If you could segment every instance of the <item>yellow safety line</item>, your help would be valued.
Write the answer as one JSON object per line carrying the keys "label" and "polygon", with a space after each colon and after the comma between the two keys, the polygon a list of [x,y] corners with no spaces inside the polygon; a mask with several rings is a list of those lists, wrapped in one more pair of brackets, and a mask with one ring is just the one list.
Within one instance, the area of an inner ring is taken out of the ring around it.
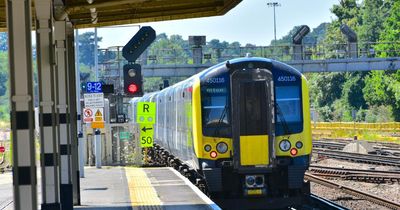
{"label": "yellow safety line", "polygon": [[128,184],[130,196],[131,203],[132,207],[139,206],[159,206],[161,205],[161,201],[158,196],[156,191],[153,187],[149,179],[143,169],[139,168],[125,168]]}

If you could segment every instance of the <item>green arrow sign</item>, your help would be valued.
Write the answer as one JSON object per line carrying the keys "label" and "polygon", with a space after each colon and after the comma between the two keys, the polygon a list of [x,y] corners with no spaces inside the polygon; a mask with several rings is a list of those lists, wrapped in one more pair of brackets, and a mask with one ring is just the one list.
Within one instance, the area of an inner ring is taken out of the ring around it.
{"label": "green arrow sign", "polygon": [[140,124],[140,139],[141,147],[153,147],[154,140],[153,139],[154,133],[154,129],[153,124]]}

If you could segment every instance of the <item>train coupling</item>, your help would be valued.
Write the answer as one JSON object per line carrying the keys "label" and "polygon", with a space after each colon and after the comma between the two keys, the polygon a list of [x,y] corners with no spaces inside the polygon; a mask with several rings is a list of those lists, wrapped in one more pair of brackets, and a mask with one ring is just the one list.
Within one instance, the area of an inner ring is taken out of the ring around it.
{"label": "train coupling", "polygon": [[266,195],[266,192],[265,179],[264,175],[246,175],[245,177],[245,181],[244,196],[248,197],[251,196],[262,196]]}

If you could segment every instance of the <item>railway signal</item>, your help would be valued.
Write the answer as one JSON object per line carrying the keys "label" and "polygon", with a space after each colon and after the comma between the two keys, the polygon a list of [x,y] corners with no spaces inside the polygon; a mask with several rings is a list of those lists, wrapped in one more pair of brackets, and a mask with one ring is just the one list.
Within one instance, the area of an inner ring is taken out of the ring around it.
{"label": "railway signal", "polygon": [[141,71],[141,65],[137,64],[127,64],[123,66],[124,86],[124,93],[129,96],[142,96],[143,94],[143,85]]}
{"label": "railway signal", "polygon": [[123,57],[130,62],[135,62],[135,61],[147,48],[155,39],[156,37],[156,33],[154,29],[149,26],[145,26],[141,28],[140,29],[130,40],[123,48],[122,53]]}

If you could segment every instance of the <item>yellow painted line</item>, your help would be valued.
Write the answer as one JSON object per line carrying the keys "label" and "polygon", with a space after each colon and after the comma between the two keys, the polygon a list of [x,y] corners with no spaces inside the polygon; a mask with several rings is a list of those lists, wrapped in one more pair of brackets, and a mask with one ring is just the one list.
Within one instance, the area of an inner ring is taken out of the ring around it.
{"label": "yellow painted line", "polygon": [[146,174],[142,168],[130,168],[126,167],[125,169],[128,185],[130,196],[131,203],[132,207],[139,206],[159,206],[162,204],[159,198],[157,193]]}

